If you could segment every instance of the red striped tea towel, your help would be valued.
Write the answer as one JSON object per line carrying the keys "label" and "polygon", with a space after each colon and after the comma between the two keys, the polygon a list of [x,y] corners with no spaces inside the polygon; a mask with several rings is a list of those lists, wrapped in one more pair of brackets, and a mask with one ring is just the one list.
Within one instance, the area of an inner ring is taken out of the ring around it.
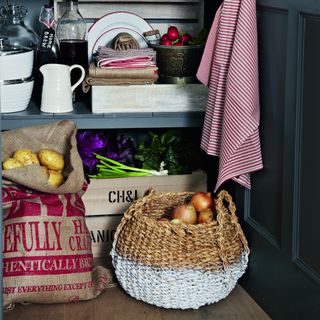
{"label": "red striped tea towel", "polygon": [[156,52],[153,48],[136,49],[132,49],[120,51],[109,48],[103,47],[99,47],[97,52],[96,61],[98,68],[135,68],[156,67]]}
{"label": "red striped tea towel", "polygon": [[251,188],[250,173],[263,168],[259,134],[259,94],[258,71],[257,35],[256,16],[256,0],[224,0],[217,12],[209,34],[204,53],[197,74],[198,79],[204,84],[209,86],[208,100],[201,143],[201,148],[210,155],[220,156],[218,178],[215,188],[215,192],[226,180],[232,179],[247,188]]}

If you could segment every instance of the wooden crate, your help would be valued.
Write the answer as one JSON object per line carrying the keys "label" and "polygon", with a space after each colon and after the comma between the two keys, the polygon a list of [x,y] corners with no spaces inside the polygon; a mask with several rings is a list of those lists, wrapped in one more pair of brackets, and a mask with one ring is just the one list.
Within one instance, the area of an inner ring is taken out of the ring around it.
{"label": "wooden crate", "polygon": [[[151,112],[201,112],[205,111],[207,99],[207,88],[200,84],[181,84],[157,85],[105,86],[92,86],[92,113],[128,113]],[[153,29],[158,29],[161,34],[165,33],[169,25],[176,25],[181,32],[188,32],[195,37],[204,26],[204,0],[140,0],[136,1],[124,0],[111,1],[79,0],[79,10],[86,20],[88,29],[98,19],[113,12],[120,11],[125,11],[138,15],[147,21]],[[64,11],[64,7],[65,3],[61,0],[54,0],[56,19],[59,19]],[[89,52],[89,61],[92,61],[91,52]]]}
{"label": "wooden crate", "polygon": [[200,84],[186,84],[182,85],[162,84],[154,84],[150,85],[111,86],[92,86],[92,113],[111,113],[124,112],[128,113],[145,112],[201,112],[205,111],[207,100],[208,87]]}
{"label": "wooden crate", "polygon": [[92,242],[92,251],[94,258],[101,257],[105,257],[107,258],[110,251],[111,250],[115,232],[118,225],[123,215],[124,214],[119,214],[115,215],[86,216],[86,224],[89,230]]}
{"label": "wooden crate", "polygon": [[173,175],[158,177],[135,177],[116,179],[96,179],[92,180],[83,198],[86,210],[86,222],[91,236],[93,256],[96,257],[107,258],[112,246],[113,238],[116,229],[126,209],[131,205],[133,201],[142,196],[148,188],[153,187],[155,190],[164,192],[175,191],[179,192],[184,191],[207,191],[207,174],[200,170],[188,175]]}
{"label": "wooden crate", "polygon": [[207,176],[205,172],[199,169],[191,174],[179,175],[158,176],[146,177],[135,177],[112,179],[92,179],[85,193],[82,198],[86,209],[86,215],[89,216],[112,215],[123,214],[132,202],[138,198],[143,196],[146,190],[152,187],[157,191],[161,191],[165,192],[174,191],[180,192],[181,191],[207,191]]}
{"label": "wooden crate", "polygon": [[[94,0],[79,0],[79,10],[88,23],[88,28],[96,20],[107,14],[117,11],[127,11],[138,15],[143,18],[155,29],[159,29],[160,33],[163,33],[167,30],[168,26],[174,24],[181,30],[189,33],[193,35],[197,34],[203,27],[204,7],[204,0],[140,0],[136,1],[124,0],[111,1],[105,0],[100,1]],[[56,18],[60,17],[64,11],[64,0],[54,0]]]}

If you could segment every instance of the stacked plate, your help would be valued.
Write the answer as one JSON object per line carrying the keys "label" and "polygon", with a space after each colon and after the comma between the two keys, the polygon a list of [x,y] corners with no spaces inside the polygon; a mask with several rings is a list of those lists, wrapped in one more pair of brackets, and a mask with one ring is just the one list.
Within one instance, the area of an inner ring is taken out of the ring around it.
{"label": "stacked plate", "polygon": [[140,44],[140,48],[144,48],[148,47],[148,42],[143,35],[143,33],[154,29],[146,20],[141,17],[133,13],[128,12],[124,11],[117,11],[109,14],[104,15],[93,24],[90,28],[88,32],[88,51],[89,63],[92,61],[93,55],[97,50],[99,46],[112,47],[112,41],[118,34],[123,32],[128,33]]}

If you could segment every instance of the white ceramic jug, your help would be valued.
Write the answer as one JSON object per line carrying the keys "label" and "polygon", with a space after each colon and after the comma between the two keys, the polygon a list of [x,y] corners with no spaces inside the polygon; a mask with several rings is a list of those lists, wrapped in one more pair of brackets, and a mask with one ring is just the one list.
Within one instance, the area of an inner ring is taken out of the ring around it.
{"label": "white ceramic jug", "polygon": [[[62,113],[69,112],[73,111],[73,104],[72,100],[73,92],[77,86],[81,84],[85,77],[85,72],[84,68],[80,65],[75,64],[71,66],[60,64],[45,64],[39,69],[43,76],[43,82],[41,102],[41,112],[58,113]],[[71,86],[71,71],[75,68],[79,68],[81,71],[81,77],[76,83]]]}

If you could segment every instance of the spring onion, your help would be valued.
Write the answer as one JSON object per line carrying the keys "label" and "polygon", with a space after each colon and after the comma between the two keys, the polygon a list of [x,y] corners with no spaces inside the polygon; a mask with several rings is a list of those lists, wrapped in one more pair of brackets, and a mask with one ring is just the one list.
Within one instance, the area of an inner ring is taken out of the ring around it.
{"label": "spring onion", "polygon": [[144,169],[128,166],[115,160],[111,159],[95,153],[96,158],[99,160],[98,164],[96,165],[97,171],[98,171],[96,175],[89,175],[90,178],[100,179],[117,178],[129,177],[146,176],[158,176],[167,175],[168,171],[164,169],[164,162],[161,163],[159,171],[153,170]]}

